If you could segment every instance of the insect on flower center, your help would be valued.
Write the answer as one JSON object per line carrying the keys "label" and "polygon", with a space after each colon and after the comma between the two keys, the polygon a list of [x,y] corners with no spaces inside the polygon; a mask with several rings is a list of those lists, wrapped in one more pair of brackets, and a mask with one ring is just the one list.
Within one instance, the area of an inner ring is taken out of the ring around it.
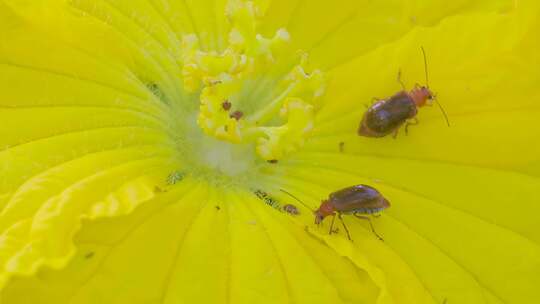
{"label": "insect on flower center", "polygon": [[257,32],[257,20],[263,16],[269,1],[259,0],[251,1],[229,0],[226,9],[226,14],[230,23],[230,29],[227,46],[220,50],[208,50],[202,48],[198,37],[193,34],[185,35],[182,40],[183,58],[182,74],[184,89],[191,93],[199,94],[199,111],[197,117],[197,124],[205,134],[217,140],[248,147],[261,159],[274,162],[301,148],[313,129],[315,115],[320,106],[319,102],[324,92],[325,80],[322,71],[308,68],[308,54],[297,53],[297,64],[290,64],[291,54],[288,50],[290,37],[286,29],[278,29],[272,37],[267,38]]}

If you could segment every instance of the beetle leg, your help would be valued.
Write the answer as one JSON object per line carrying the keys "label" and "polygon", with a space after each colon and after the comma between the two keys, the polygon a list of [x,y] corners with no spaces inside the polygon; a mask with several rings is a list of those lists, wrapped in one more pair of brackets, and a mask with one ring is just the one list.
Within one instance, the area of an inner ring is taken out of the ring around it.
{"label": "beetle leg", "polygon": [[384,241],[382,237],[378,235],[373,226],[370,218],[366,216],[362,216],[355,213],[354,212],[354,216],[359,219],[367,220],[369,222],[371,229],[374,234],[379,240]]}
{"label": "beetle leg", "polygon": [[331,234],[335,231],[333,231],[333,227],[336,215],[334,214],[332,218],[331,225],[330,224],[329,234]]}
{"label": "beetle leg", "polygon": [[418,125],[419,123],[418,117],[417,119],[416,117],[411,120],[412,121],[414,122],[407,121],[406,125],[405,126],[405,134],[408,135],[408,128],[409,126]]}
{"label": "beetle leg", "polygon": [[346,225],[345,224],[341,214],[340,212],[338,215],[338,217],[340,220],[346,232],[347,236],[350,241],[352,241],[352,239],[351,239],[349,231]]}
{"label": "beetle leg", "polygon": [[401,72],[401,67],[398,71],[397,80],[400,84],[404,92],[405,90],[406,92],[406,89],[405,85],[402,80],[401,77],[402,73]]}
{"label": "beetle leg", "polygon": [[399,128],[398,128],[394,131],[393,136],[393,138],[396,139],[399,132]]}
{"label": "beetle leg", "polygon": [[340,142],[339,145],[339,152],[343,153],[344,152],[344,148],[345,142]]}

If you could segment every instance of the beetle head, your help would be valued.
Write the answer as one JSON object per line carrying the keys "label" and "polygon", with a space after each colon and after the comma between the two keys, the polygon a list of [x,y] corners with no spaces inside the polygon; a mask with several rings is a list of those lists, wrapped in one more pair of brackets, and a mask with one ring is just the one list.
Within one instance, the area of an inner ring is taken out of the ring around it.
{"label": "beetle head", "polygon": [[314,212],[315,216],[315,224],[319,225],[324,219],[326,217],[330,215],[334,214],[334,209],[332,205],[327,201],[326,200],[321,203],[319,209]]}
{"label": "beetle head", "polygon": [[318,225],[324,220],[324,217],[319,210],[318,210],[314,212],[315,216],[315,224]]}
{"label": "beetle head", "polygon": [[426,105],[431,106],[436,97],[434,93],[427,87],[423,86],[416,86],[410,91],[409,95],[413,100],[417,107],[421,107]]}

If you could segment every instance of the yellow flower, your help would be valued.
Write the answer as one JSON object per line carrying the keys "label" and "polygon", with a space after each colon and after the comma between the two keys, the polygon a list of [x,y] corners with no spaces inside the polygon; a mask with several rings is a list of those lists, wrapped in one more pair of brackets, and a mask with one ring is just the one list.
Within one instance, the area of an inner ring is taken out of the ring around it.
{"label": "yellow flower", "polygon": [[[449,1],[151,0],[0,0],[0,303],[460,303],[537,303],[540,298],[540,130],[539,123],[540,39],[539,4],[534,1]],[[437,107],[421,107],[418,114],[419,124],[393,138],[358,137],[358,125],[373,97],[385,98],[401,90],[398,70],[408,90],[425,79],[421,46],[427,51],[430,86],[450,116],[450,129]],[[317,228],[312,211],[334,191],[356,184],[367,184],[379,190],[393,205],[371,221],[384,242],[376,238],[367,221],[343,215],[353,241],[349,241],[340,222],[336,220],[337,233],[329,234],[330,218]],[[285,204],[295,205],[300,215],[284,212]]]}

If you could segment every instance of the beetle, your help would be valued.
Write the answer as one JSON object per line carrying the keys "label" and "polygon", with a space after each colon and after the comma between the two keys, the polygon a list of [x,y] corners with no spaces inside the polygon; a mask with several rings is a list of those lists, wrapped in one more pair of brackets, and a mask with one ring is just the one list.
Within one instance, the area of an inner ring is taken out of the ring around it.
{"label": "beetle", "polygon": [[[343,220],[342,215],[352,215],[359,219],[368,220],[372,231],[380,240],[384,240],[376,232],[369,217],[364,215],[377,213],[390,207],[390,203],[379,191],[372,187],[367,185],[359,184],[339,190],[330,194],[328,199],[322,201],[318,209],[314,211],[315,219],[315,224],[320,225],[325,218],[329,216],[333,216],[329,231],[329,234],[334,233],[333,227],[336,215],[339,218],[347,234],[348,239],[352,241],[349,231]],[[285,192],[306,206],[306,205],[294,196],[281,188],[281,191]]]}
{"label": "beetle", "polygon": [[410,92],[406,90],[405,86],[401,80],[401,70],[398,74],[398,80],[402,86],[403,90],[386,99],[375,99],[375,101],[364,114],[358,129],[358,135],[368,137],[384,137],[394,132],[394,139],[402,125],[405,124],[405,132],[408,133],[408,126],[418,124],[418,120],[416,117],[419,108],[427,105],[431,106],[436,101],[444,116],[448,126],[450,126],[446,113],[442,107],[436,100],[435,94],[429,89],[427,62],[426,55],[423,47],[421,47],[424,60],[424,65],[427,85],[423,86],[416,84]]}

